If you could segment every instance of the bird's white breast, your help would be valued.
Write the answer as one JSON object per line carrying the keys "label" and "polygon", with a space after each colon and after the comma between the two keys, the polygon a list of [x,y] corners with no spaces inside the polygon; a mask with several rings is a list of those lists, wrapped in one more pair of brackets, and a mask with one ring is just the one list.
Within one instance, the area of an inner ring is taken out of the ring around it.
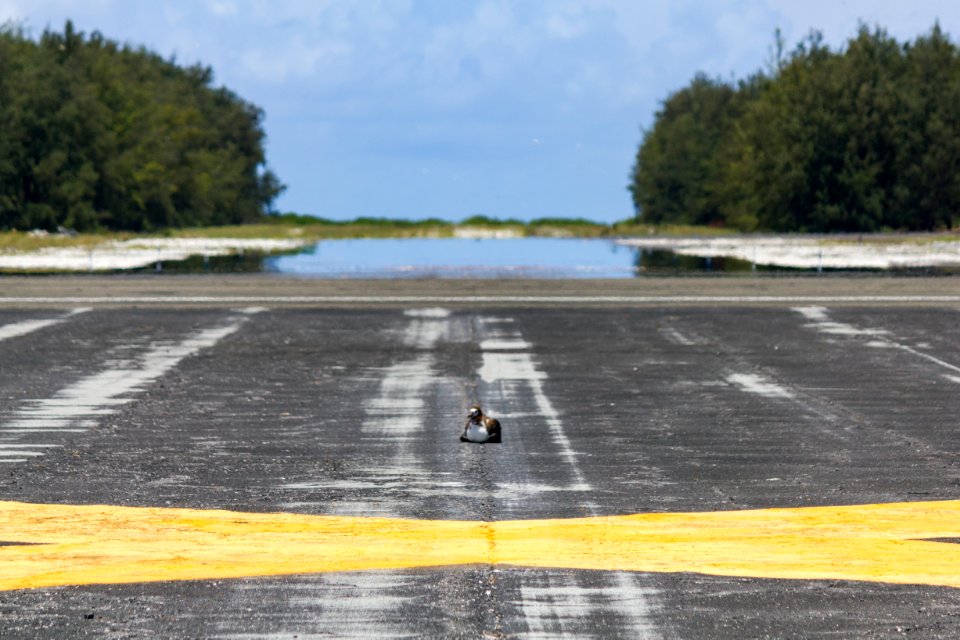
{"label": "bird's white breast", "polygon": [[484,442],[488,440],[490,436],[485,426],[471,424],[466,431],[466,438],[472,442]]}

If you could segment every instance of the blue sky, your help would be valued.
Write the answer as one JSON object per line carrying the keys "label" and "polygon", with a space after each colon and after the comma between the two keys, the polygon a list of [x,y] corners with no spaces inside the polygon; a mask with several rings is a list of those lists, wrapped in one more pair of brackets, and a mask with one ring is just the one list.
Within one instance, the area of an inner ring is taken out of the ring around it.
{"label": "blue sky", "polygon": [[960,33],[960,4],[953,0],[475,0],[0,0],[0,21],[17,20],[36,35],[49,25],[59,30],[69,17],[81,31],[98,30],[110,39],[139,44],[184,63],[200,62],[213,67],[217,81],[266,110],[268,164],[289,187],[276,208],[337,219],[365,216],[461,219],[475,214],[526,219],[553,216],[615,221],[633,215],[626,183],[643,126],[649,126],[660,102],[699,71],[726,77],[744,77],[769,60],[774,31],[779,26],[791,47],[813,28],[822,31],[828,43],[839,45],[855,32],[859,21],[882,26],[902,41],[927,32],[937,19],[956,42]]}

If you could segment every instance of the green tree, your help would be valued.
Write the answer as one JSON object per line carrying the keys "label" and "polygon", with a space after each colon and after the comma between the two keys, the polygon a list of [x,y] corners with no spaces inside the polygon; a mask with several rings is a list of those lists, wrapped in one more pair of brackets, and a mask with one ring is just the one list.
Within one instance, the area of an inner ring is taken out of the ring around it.
{"label": "green tree", "polygon": [[930,229],[960,227],[960,50],[951,42],[936,24],[929,34],[904,47],[904,72],[898,84],[903,94],[902,106],[897,116],[897,142],[892,167],[896,178],[892,187],[891,202],[883,223],[892,228],[911,228]]}
{"label": "green tree", "polygon": [[654,126],[646,133],[637,154],[629,188],[639,217],[648,223],[713,224],[723,222],[712,176],[715,171],[715,157],[735,115],[735,89],[726,83],[698,74],[689,86],[671,95],[657,113]]}
{"label": "green tree", "polygon": [[936,24],[928,35],[902,45],[881,29],[862,26],[842,51],[831,51],[815,31],[787,56],[782,55],[782,40],[778,38],[776,59],[770,70],[739,83],[733,95],[725,95],[720,117],[709,117],[699,106],[716,88],[697,75],[689,87],[669,97],[640,146],[630,187],[640,216],[648,222],[721,223],[738,228],[783,231],[872,231],[886,228],[935,230],[957,225],[960,211],[960,52]]}
{"label": "green tree", "polygon": [[213,72],[203,66],[181,67],[142,48],[123,47],[95,32],[87,37],[67,21],[63,33],[46,30],[36,42],[26,37],[22,30],[9,26],[0,29],[0,127],[5,133],[0,142],[0,226],[7,228],[54,228],[60,225],[81,230],[101,228],[139,230],[181,226],[231,224],[255,221],[270,210],[271,204],[284,187],[265,166],[263,112],[224,88],[213,88]]}

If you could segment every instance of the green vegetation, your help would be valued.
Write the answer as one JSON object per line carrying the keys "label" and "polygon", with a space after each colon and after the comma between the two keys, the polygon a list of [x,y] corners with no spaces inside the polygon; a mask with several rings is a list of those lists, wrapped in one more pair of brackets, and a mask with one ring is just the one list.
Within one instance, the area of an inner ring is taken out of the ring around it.
{"label": "green vegetation", "polygon": [[257,223],[163,230],[141,233],[103,231],[75,234],[48,234],[19,231],[0,231],[0,253],[33,251],[51,247],[92,247],[105,242],[142,237],[177,237],[261,239],[296,239],[307,243],[329,239],[368,238],[448,237],[481,235],[485,232],[503,232],[510,237],[615,237],[644,235],[677,236],[729,234],[733,232],[722,228],[673,225],[652,226],[629,220],[606,224],[581,219],[545,218],[524,222],[486,217],[481,225],[475,217],[456,223],[434,219],[400,220],[381,218],[362,218],[346,221],[333,221],[295,214],[265,216]]}
{"label": "green vegetation", "polygon": [[695,224],[750,230],[814,232],[904,230],[940,230],[960,227],[960,49],[937,26],[911,43],[900,44],[882,30],[864,27],[839,51],[830,50],[814,32],[787,57],[778,33],[776,58],[768,70],[734,84],[697,75],[690,84],[667,98],[639,147],[630,186],[639,221],[651,224]]}
{"label": "green vegetation", "polygon": [[[570,237],[596,237],[640,234],[644,235],[659,234],[671,235],[700,234],[704,233],[715,234],[719,230],[707,228],[668,226],[657,227],[645,224],[637,224],[632,220],[606,224],[581,218],[574,219],[560,218],[538,218],[527,222],[517,219],[502,219],[481,215],[475,215],[455,223],[433,218],[414,220],[399,220],[387,218],[369,218],[363,217],[346,221],[335,221],[289,213],[267,217],[268,225],[258,225],[262,230],[262,237],[272,237],[277,231],[287,234],[291,228],[296,229],[298,234],[311,239],[319,239],[343,237],[449,237],[498,232],[519,237],[533,236]],[[219,229],[207,231],[219,233]]]}
{"label": "green vegetation", "polygon": [[68,21],[62,34],[46,30],[36,42],[11,25],[0,27],[0,181],[0,229],[56,229],[60,226],[85,232],[105,229],[140,231],[189,226],[235,224],[260,220],[283,187],[264,164],[262,111],[224,88],[214,88],[211,69],[199,66],[181,67],[142,48],[124,47],[93,32],[88,38]]}

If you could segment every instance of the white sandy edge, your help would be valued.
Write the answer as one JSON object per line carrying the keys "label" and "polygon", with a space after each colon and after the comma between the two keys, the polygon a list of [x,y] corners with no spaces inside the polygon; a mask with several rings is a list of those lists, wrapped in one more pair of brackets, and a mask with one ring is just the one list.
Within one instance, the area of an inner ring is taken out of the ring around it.
{"label": "white sandy edge", "polygon": [[0,253],[0,268],[11,269],[42,270],[96,271],[137,268],[151,265],[159,261],[183,260],[193,255],[222,256],[244,251],[259,251],[270,252],[296,249],[307,244],[302,240],[271,239],[206,238],[145,238],[103,243],[89,248],[47,248],[32,252],[12,253]]}
{"label": "white sandy edge", "polygon": [[454,227],[453,234],[453,238],[474,239],[511,239],[523,237],[518,230],[508,228],[504,229],[477,227],[471,227]]}
{"label": "white sandy edge", "polygon": [[909,241],[859,242],[839,242],[807,237],[725,237],[721,238],[634,238],[617,240],[619,244],[641,248],[669,250],[681,255],[704,257],[730,257],[761,265],[801,268],[870,268],[885,269],[897,267],[919,267],[960,265],[960,241],[956,240],[921,243]]}

